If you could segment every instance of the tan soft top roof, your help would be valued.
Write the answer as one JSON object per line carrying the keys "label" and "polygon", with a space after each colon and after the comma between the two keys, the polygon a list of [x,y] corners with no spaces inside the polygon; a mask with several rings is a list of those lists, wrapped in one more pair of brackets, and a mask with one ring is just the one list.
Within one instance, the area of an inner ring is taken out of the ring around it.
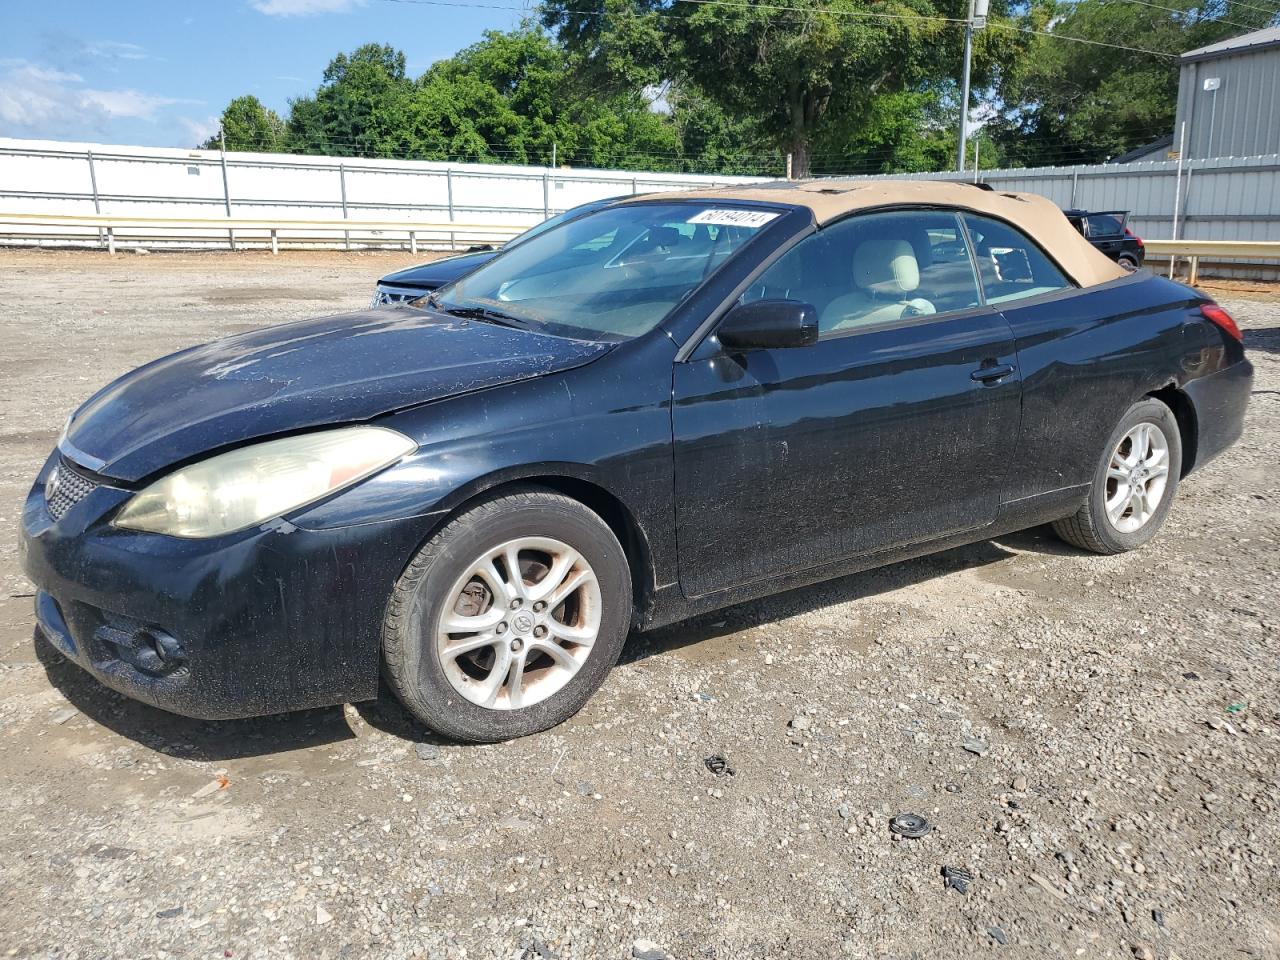
{"label": "tan soft top roof", "polygon": [[851,181],[829,180],[795,182],[778,181],[710,189],[644,195],[636,200],[701,198],[726,201],[743,200],[809,207],[820,226],[851,212],[884,206],[915,205],[954,207],[997,218],[1016,226],[1036,240],[1079,286],[1092,286],[1125,276],[1125,270],[1093,247],[1069,222],[1058,207],[1046,198],[1035,194],[989,191],[972,184],[929,180],[884,180]]}

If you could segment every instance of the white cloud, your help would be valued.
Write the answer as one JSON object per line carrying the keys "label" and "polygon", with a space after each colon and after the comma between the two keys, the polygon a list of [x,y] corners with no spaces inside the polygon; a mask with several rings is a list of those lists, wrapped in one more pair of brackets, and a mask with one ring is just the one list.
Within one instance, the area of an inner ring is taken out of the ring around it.
{"label": "white cloud", "polygon": [[347,12],[363,4],[365,0],[249,0],[251,7],[264,14],[277,17],[308,16],[322,14]]}
{"label": "white cloud", "polygon": [[163,107],[184,103],[196,102],[147,94],[132,89],[110,90],[85,89],[79,92],[81,103],[85,108],[99,110],[108,117],[134,118],[147,120],[154,119],[156,112]]}
{"label": "white cloud", "polygon": [[88,42],[85,46],[85,51],[92,56],[109,59],[140,60],[150,59],[143,47],[133,43],[105,40]]}
{"label": "white cloud", "polygon": [[205,142],[217,133],[220,127],[220,119],[216,116],[211,115],[202,119],[185,117],[177,117],[178,123],[189,133],[193,146]]}
{"label": "white cloud", "polygon": [[111,121],[121,119],[155,121],[159,111],[169,106],[199,102],[150,94],[132,89],[103,90],[86,87],[80,74],[45,67],[28,61],[8,59],[0,62],[0,134],[17,136],[82,138],[89,134],[106,134]]}

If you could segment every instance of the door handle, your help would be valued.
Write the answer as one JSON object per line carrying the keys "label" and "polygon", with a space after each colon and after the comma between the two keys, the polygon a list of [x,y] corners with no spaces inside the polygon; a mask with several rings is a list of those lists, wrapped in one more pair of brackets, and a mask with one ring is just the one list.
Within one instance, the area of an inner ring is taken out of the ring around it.
{"label": "door handle", "polygon": [[971,379],[978,382],[986,383],[1000,380],[1012,374],[1015,368],[1008,364],[998,364],[1000,365],[985,366],[972,371]]}

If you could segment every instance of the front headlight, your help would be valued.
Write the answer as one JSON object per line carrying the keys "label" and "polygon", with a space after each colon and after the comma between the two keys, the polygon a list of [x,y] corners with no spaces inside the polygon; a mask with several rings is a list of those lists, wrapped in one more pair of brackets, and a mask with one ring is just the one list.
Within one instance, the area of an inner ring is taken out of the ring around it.
{"label": "front headlight", "polygon": [[182,468],[142,490],[129,500],[114,522],[119,527],[189,538],[208,538],[240,530],[287,513],[370,476],[416,449],[416,443],[394,430],[371,426],[349,426],[255,444]]}

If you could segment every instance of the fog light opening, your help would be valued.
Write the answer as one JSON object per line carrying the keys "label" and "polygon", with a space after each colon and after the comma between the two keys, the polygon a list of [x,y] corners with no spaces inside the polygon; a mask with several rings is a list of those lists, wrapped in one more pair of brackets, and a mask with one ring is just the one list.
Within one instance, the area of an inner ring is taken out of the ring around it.
{"label": "fog light opening", "polygon": [[158,673],[167,673],[185,664],[185,654],[177,640],[165,632],[154,629],[145,628],[136,631],[133,638],[135,650],[142,655],[137,658],[140,666]]}

